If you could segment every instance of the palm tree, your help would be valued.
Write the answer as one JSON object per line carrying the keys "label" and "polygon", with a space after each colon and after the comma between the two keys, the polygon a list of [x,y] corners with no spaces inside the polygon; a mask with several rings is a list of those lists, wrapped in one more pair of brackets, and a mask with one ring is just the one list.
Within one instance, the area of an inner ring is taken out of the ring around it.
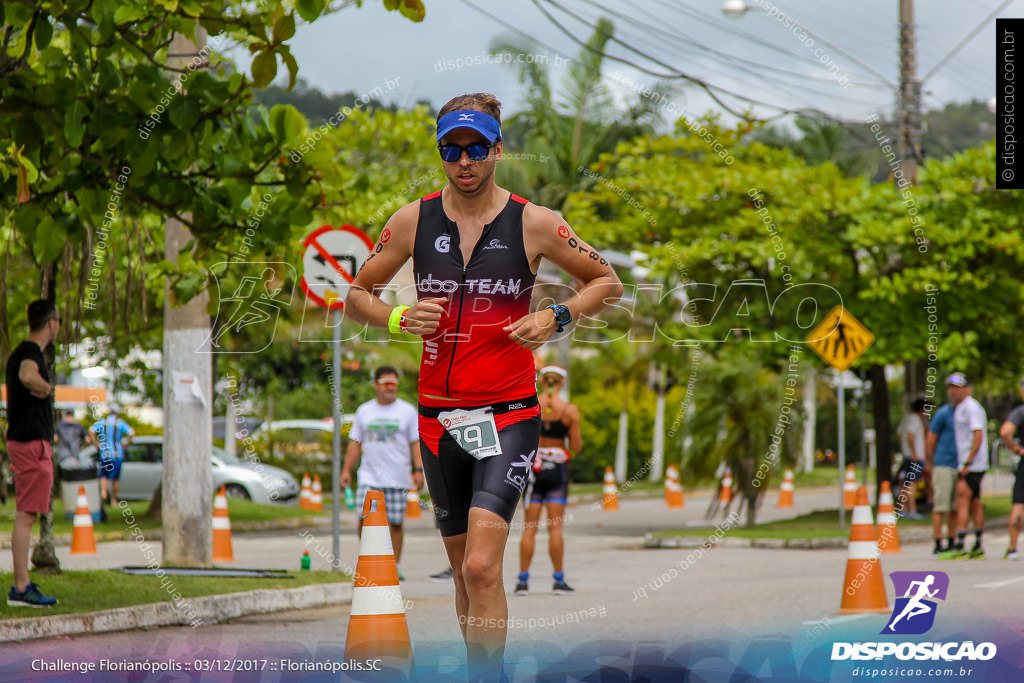
{"label": "palm tree", "polygon": [[769,369],[747,345],[719,349],[713,360],[709,360],[702,366],[701,380],[695,387],[695,402],[698,407],[686,425],[685,433],[693,438],[693,446],[686,463],[688,473],[692,476],[702,477],[711,476],[721,461],[729,466],[747,506],[747,526],[754,526],[758,500],[764,491],[772,474],[785,455],[787,440],[783,438],[773,458],[770,449],[783,398],[783,385],[777,374]]}
{"label": "palm tree", "polygon": [[553,93],[549,66],[540,59],[522,60],[520,56],[541,54],[537,42],[508,36],[500,37],[491,43],[491,53],[505,58],[519,73],[520,82],[527,86],[527,109],[506,119],[507,138],[514,142],[518,131],[522,133],[521,158],[511,158],[502,170],[512,186],[531,190],[538,203],[561,210],[569,193],[581,187],[587,179],[579,169],[590,167],[602,153],[612,151],[617,143],[640,134],[658,117],[654,100],[641,98],[638,104],[624,111],[616,108],[609,90],[603,82],[603,52],[614,31],[612,22],[602,16],[588,41],[575,60],[571,61],[557,95]]}

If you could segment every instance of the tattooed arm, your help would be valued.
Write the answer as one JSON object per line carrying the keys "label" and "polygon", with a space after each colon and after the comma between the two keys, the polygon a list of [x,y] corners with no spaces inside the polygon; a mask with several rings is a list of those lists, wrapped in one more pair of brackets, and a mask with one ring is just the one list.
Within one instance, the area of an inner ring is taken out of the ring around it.
{"label": "tattooed arm", "polygon": [[[559,215],[549,209],[529,204],[524,211],[524,244],[532,269],[535,273],[543,256],[584,285],[568,300],[557,302],[568,307],[574,323],[585,315],[593,315],[617,301],[622,293],[622,285],[609,263],[597,252],[579,238]],[[518,344],[532,350],[538,348],[550,338],[558,328],[553,309],[545,308],[519,319],[505,328],[510,334],[510,338]]]}

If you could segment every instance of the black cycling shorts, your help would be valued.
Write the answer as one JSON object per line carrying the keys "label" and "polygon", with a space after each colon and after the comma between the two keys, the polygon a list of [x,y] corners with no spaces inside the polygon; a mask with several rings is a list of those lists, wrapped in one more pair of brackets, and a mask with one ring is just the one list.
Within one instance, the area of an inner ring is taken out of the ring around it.
{"label": "black cycling shorts", "polygon": [[1022,457],[1018,464],[1016,475],[1012,493],[1012,504],[1024,504],[1024,457]]}
{"label": "black cycling shorts", "polygon": [[541,503],[545,502],[566,504],[569,482],[568,463],[556,463],[542,459],[540,471],[534,473],[535,478],[530,497],[530,503]]}
{"label": "black cycling shorts", "polygon": [[981,482],[985,472],[968,472],[965,477],[965,481],[971,491],[971,502],[981,497]]}
{"label": "black cycling shorts", "polygon": [[[425,441],[421,439],[423,467],[439,530],[443,538],[467,533],[469,511],[472,506],[488,510],[500,516],[507,522],[511,522],[519,500],[527,484],[539,441],[541,421],[538,415],[499,428],[498,433],[502,454],[479,460],[460,447],[457,441],[446,432],[440,437],[437,454],[433,452]],[[422,416],[425,410],[422,405],[420,411]]]}

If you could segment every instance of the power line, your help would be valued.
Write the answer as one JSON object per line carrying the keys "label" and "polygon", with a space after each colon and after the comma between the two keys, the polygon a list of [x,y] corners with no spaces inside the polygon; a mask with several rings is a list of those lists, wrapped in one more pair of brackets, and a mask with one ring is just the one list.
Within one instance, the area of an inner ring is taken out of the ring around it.
{"label": "power line", "polygon": [[[739,35],[749,40],[805,61],[808,61],[817,65],[817,61],[805,55],[785,50],[752,34],[730,26],[726,27],[712,20],[705,14],[691,7],[681,0],[676,0],[676,5],[670,5],[664,0],[657,0],[662,4],[678,10],[685,14],[716,28]],[[879,78],[890,87],[895,88],[895,84],[890,83],[886,77],[880,74],[871,67],[861,62],[850,55],[846,55],[854,62]],[[827,42],[823,39],[815,35],[821,42],[832,47],[841,53],[846,54],[844,50]],[[806,30],[805,26],[800,26]]]}
{"label": "power line", "polygon": [[[681,32],[670,32],[611,9],[593,0],[589,0],[589,4],[594,5],[629,22],[651,31],[686,41],[707,53],[719,56],[730,63],[737,62],[749,64],[760,70],[766,70],[798,78],[804,81],[809,80],[836,85],[836,79],[813,76],[753,61],[731,54],[725,53],[710,47]],[[623,0],[628,4],[632,6],[652,19],[658,22],[659,18],[630,0]],[[877,89],[889,89],[884,86],[865,84],[850,84],[863,87]],[[819,94],[827,94],[820,91],[814,91]]]}
{"label": "power line", "polygon": [[1006,0],[995,10],[991,13],[974,29],[962,40],[937,64],[921,79],[921,83],[927,81],[930,76],[940,69],[961,49],[968,43],[1002,11],[1014,0]]}
{"label": "power line", "polygon": [[[837,120],[833,116],[817,109],[796,110],[754,99],[711,84],[700,78],[692,76],[666,63],[611,36],[609,39],[661,67],[669,69],[670,73],[660,73],[627,59],[598,50],[581,41],[545,9],[541,5],[539,0],[532,0],[539,11],[571,40],[585,49],[598,53],[607,58],[633,67],[640,71],[661,78],[683,79],[697,84],[714,101],[725,110],[738,118],[759,121],[770,121],[783,115],[811,111],[831,120]],[[769,118],[760,118],[738,112],[720,98],[718,92],[751,104],[763,106],[781,112]],[[585,25],[596,27],[553,0],[546,0]]]}

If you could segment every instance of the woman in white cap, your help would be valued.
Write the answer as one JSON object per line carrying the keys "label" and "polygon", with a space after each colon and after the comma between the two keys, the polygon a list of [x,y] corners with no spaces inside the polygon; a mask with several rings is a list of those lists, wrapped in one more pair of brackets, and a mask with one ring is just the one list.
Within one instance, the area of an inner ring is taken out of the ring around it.
{"label": "woman in white cap", "polygon": [[559,393],[567,376],[566,370],[556,365],[548,365],[540,370],[540,402],[542,422],[538,452],[534,462],[534,481],[525,512],[525,521],[520,550],[520,572],[515,592],[518,596],[528,594],[529,567],[534,553],[535,539],[543,506],[547,504],[549,551],[552,562],[555,594],[566,594],[574,592],[565,581],[563,568],[564,542],[562,530],[569,482],[568,463],[572,454],[581,448],[580,419],[578,408],[560,397]]}

